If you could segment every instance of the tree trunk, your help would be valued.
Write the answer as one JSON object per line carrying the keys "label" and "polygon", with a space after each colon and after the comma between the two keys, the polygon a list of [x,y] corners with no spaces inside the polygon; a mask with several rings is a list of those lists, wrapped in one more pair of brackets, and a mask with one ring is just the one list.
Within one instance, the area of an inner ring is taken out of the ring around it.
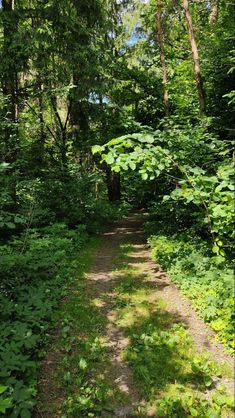
{"label": "tree trunk", "polygon": [[[5,69],[3,77],[3,94],[6,99],[7,105],[7,120],[13,124],[17,122],[17,73],[15,67],[14,58],[11,54],[11,48],[13,40],[14,35],[16,30],[15,23],[12,14],[14,10],[14,0],[2,0],[3,20],[3,33],[4,37],[3,52],[3,57],[5,64]],[[7,141],[9,140],[9,134],[8,136]]]}
{"label": "tree trunk", "polygon": [[206,114],[206,109],[205,94],[201,77],[199,57],[197,45],[194,33],[194,30],[191,15],[189,9],[188,0],[183,0],[183,7],[185,11],[186,18],[188,27],[189,36],[191,44],[192,55],[194,66],[194,75],[198,92],[200,109],[200,115],[203,116]]}
{"label": "tree trunk", "polygon": [[165,58],[165,54],[163,36],[161,25],[161,0],[157,0],[157,12],[156,17],[157,35],[157,39],[159,44],[160,52],[160,56],[162,68],[163,86],[163,97],[165,109],[165,113],[168,118],[169,114],[169,100],[168,87],[167,70]]}
{"label": "tree trunk", "polygon": [[4,105],[6,126],[5,127],[5,145],[4,160],[10,164],[9,171],[10,176],[9,179],[10,194],[12,199],[12,205],[11,209],[15,210],[17,205],[16,186],[15,164],[17,160],[17,151],[18,147],[17,140],[17,129],[16,125],[18,117],[17,94],[17,72],[15,64],[15,58],[12,54],[12,45],[17,27],[17,22],[14,15],[14,0],[3,0],[2,3],[3,39],[3,51],[2,58],[4,62],[4,70],[2,78],[3,82],[2,87],[5,107]]}
{"label": "tree trunk", "polygon": [[53,108],[55,116],[56,135],[57,143],[58,147],[60,151],[60,160],[63,173],[67,173],[68,164],[67,157],[67,132],[66,125],[63,124],[58,108],[57,97],[52,95],[51,100],[52,108]]}
{"label": "tree trunk", "polygon": [[218,18],[218,4],[217,0],[211,0],[211,12],[209,18],[209,23],[213,25],[214,24],[217,22]]}
{"label": "tree trunk", "polygon": [[73,83],[76,87],[72,91],[70,95],[70,110],[71,108],[70,117],[70,123],[73,129],[73,134],[75,143],[76,143],[78,147],[81,140],[81,135],[87,136],[89,129],[89,122],[87,110],[81,98],[84,97],[84,91],[83,93],[80,86],[82,82],[80,79],[78,71],[74,69],[73,74]]}
{"label": "tree trunk", "polygon": [[118,173],[112,172],[110,167],[108,165],[106,168],[106,176],[108,193],[109,201],[113,203],[117,203],[120,202],[121,196],[120,178],[120,174]]}

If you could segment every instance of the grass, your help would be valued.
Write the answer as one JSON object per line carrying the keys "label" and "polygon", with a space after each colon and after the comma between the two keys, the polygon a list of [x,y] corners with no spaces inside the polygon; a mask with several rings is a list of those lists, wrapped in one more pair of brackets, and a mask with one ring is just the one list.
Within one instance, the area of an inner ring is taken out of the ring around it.
{"label": "grass", "polygon": [[[156,290],[152,284],[150,275],[144,272],[144,265],[136,263],[134,267],[128,263],[129,255],[135,251],[134,247],[123,246],[118,259],[119,271],[124,274],[115,290],[117,294],[116,305],[116,323],[125,333],[129,340],[129,346],[123,351],[123,356],[128,362],[133,371],[134,377],[140,393],[146,404],[139,409],[139,414],[145,418],[150,410],[155,416],[176,417],[195,416],[206,417],[232,416],[230,409],[232,402],[231,398],[226,395],[222,386],[218,391],[214,390],[214,380],[227,372],[226,368],[210,360],[207,354],[197,355],[191,339],[185,327],[180,318],[167,312],[164,301],[159,299]],[[213,398],[207,394],[213,392]]]}
{"label": "grass", "polygon": [[133,417],[147,417],[147,416],[180,418],[197,416],[207,418],[233,417],[232,400],[225,392],[223,386],[215,389],[214,382],[221,376],[227,373],[225,368],[210,360],[206,354],[200,355],[196,352],[187,330],[179,317],[168,312],[164,300],[159,299],[155,285],[151,280],[151,274],[145,271],[146,266],[140,256],[135,263],[130,264],[131,256],[137,249],[129,244],[121,245],[118,253],[114,259],[113,275],[116,279],[112,289],[104,290],[96,295],[90,289],[83,271],[89,271],[98,243],[94,242],[89,249],[79,256],[83,261],[83,266],[72,286],[72,291],[65,299],[58,314],[57,321],[60,326],[59,336],[52,349],[52,357],[57,353],[57,367],[55,373],[50,373],[48,377],[50,390],[54,392],[54,398],[48,402],[48,393],[41,397],[40,402],[48,405],[45,416],[52,416],[59,412],[63,418],[78,417],[94,417],[105,416],[109,418],[114,417],[114,409],[130,402],[122,391],[112,382],[112,369],[107,338],[105,331],[110,324],[109,316],[103,310],[111,291],[114,296],[114,304],[111,313],[114,326],[122,330],[129,344],[122,350],[122,358],[129,363],[142,402],[133,413]]}
{"label": "grass", "polygon": [[152,250],[152,256],[170,276],[172,280],[191,301],[200,316],[216,333],[216,337],[225,347],[230,354],[234,353],[235,336],[234,331],[234,272],[231,263],[220,260],[217,256],[211,257],[210,250],[210,246],[200,239],[194,236],[188,230],[186,235],[185,234],[170,235],[163,231],[149,238],[149,243]]}
{"label": "grass", "polygon": [[113,408],[126,402],[125,396],[113,384],[111,377],[109,354],[106,338],[102,335],[107,323],[107,319],[100,311],[100,303],[102,306],[102,299],[92,297],[87,292],[86,273],[90,269],[99,241],[95,240],[79,257],[83,262],[83,268],[78,274],[57,315],[57,322],[60,326],[59,338],[54,343],[51,354],[52,358],[57,357],[56,361],[58,365],[55,371],[48,375],[50,390],[54,395],[48,404],[48,394],[44,391],[39,400],[39,409],[49,416],[61,411],[63,417],[98,417],[105,411],[107,417],[112,417]]}

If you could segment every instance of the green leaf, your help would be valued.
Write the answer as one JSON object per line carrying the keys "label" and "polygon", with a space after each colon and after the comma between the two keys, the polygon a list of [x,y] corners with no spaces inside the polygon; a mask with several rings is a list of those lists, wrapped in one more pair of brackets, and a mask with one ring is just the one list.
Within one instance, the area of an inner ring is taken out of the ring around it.
{"label": "green leaf", "polygon": [[21,418],[30,418],[31,416],[31,411],[30,411],[27,409],[23,409],[20,414]]}
{"label": "green leaf", "polygon": [[11,229],[15,229],[15,224],[11,222],[7,222],[5,225],[9,228]]}
{"label": "green leaf", "polygon": [[92,154],[94,154],[101,153],[101,152],[103,149],[104,148],[99,145],[95,145],[93,146],[92,147]]}
{"label": "green leaf", "polygon": [[197,417],[198,415],[198,413],[196,409],[191,407],[190,410],[191,416],[193,417]]}
{"label": "green leaf", "polygon": [[79,362],[79,365],[80,369],[85,370],[87,367],[88,366],[86,360],[83,358],[81,358]]}
{"label": "green leaf", "polygon": [[148,134],[146,135],[147,134],[143,135],[139,134],[139,136],[136,135],[137,138],[140,142],[145,143],[152,144],[154,142],[154,138],[153,136]]}
{"label": "green leaf", "polygon": [[137,169],[136,168],[136,164],[135,163],[131,161],[129,164],[130,168],[133,170]]}
{"label": "green leaf", "polygon": [[146,172],[142,174],[142,178],[143,180],[147,180],[148,178],[148,174]]}
{"label": "green leaf", "polygon": [[106,163],[110,165],[114,163],[115,159],[114,161],[114,157],[113,154],[109,153],[108,153],[105,158]]}
{"label": "green leaf", "polygon": [[0,399],[0,413],[1,413],[5,414],[6,410],[7,409],[12,407],[12,398],[6,398],[4,399]]}
{"label": "green leaf", "polygon": [[213,379],[209,376],[207,376],[204,378],[204,382],[206,387],[210,387],[212,385],[213,381]]}
{"label": "green leaf", "polygon": [[117,173],[119,173],[121,169],[120,170],[120,166],[116,165],[112,167],[112,171],[113,171]]}
{"label": "green leaf", "polygon": [[8,388],[9,387],[0,385],[0,394],[4,393]]}
{"label": "green leaf", "polygon": [[215,244],[212,248],[212,252],[216,254],[219,254],[219,247],[216,245]]}

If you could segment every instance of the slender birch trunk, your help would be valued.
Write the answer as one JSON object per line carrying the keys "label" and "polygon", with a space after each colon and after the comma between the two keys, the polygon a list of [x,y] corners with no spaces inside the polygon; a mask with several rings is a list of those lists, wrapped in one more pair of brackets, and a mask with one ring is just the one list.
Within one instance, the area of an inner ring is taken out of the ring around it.
{"label": "slender birch trunk", "polygon": [[10,49],[11,47],[13,36],[16,30],[14,22],[12,18],[12,14],[14,10],[14,0],[2,0],[3,20],[3,39],[4,37],[3,51],[4,59],[6,63],[6,67],[3,79],[3,93],[7,100],[8,105],[7,108],[7,119],[12,122],[16,122],[17,118],[17,95],[16,91],[17,85],[17,76],[15,68],[14,59],[11,55]]}
{"label": "slender birch trunk", "polygon": [[162,69],[163,87],[163,98],[165,109],[165,113],[168,118],[170,112],[169,105],[168,81],[167,74],[167,70],[165,56],[165,51],[164,47],[163,34],[161,26],[161,0],[157,0],[157,8],[156,21],[157,35],[157,39],[159,44],[160,52],[160,56]]}
{"label": "slender birch trunk", "polygon": [[200,115],[202,116],[206,114],[206,109],[205,94],[201,77],[199,55],[193,27],[192,18],[189,9],[188,0],[183,0],[183,7],[185,11],[185,14],[187,22],[190,41],[191,45],[192,55],[194,67],[194,75],[198,92],[200,109]]}
{"label": "slender birch trunk", "polygon": [[215,25],[218,19],[218,1],[216,0],[211,0],[211,12],[209,18],[209,23],[213,25],[214,23]]}

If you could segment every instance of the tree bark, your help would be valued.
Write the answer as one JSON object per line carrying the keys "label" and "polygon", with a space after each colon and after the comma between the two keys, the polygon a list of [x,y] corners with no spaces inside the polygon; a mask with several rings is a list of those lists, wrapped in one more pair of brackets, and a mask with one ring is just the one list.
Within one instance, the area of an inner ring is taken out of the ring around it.
{"label": "tree bark", "polygon": [[120,176],[120,174],[118,173],[112,172],[110,167],[108,165],[106,168],[106,176],[108,193],[109,201],[113,203],[116,203],[120,202],[121,196]]}
{"label": "tree bark", "polygon": [[165,58],[165,51],[164,47],[163,34],[161,26],[161,0],[157,0],[157,10],[156,19],[157,35],[157,39],[159,44],[160,52],[160,56],[162,69],[163,87],[163,98],[166,116],[168,117],[170,112],[169,109],[169,100],[168,85],[167,70]]}
{"label": "tree bark", "polygon": [[218,1],[216,0],[211,0],[211,12],[209,18],[209,23],[213,25],[214,23],[215,25],[218,19]]}
{"label": "tree bark", "polygon": [[14,58],[11,54],[11,48],[14,34],[16,29],[15,27],[15,23],[13,19],[12,14],[14,10],[14,0],[3,0],[2,4],[3,16],[3,34],[4,38],[3,53],[5,64],[6,62],[3,78],[3,94],[7,100],[7,119],[14,124],[17,120],[17,76],[15,67]]}
{"label": "tree bark", "polygon": [[201,77],[199,55],[193,27],[192,18],[189,9],[188,0],[183,0],[183,7],[185,11],[185,14],[187,22],[190,41],[191,45],[192,55],[194,67],[194,75],[198,92],[200,109],[200,115],[203,116],[206,114],[206,107],[205,94]]}
{"label": "tree bark", "polygon": [[51,102],[55,117],[56,133],[57,144],[60,151],[60,160],[63,173],[67,173],[68,164],[67,157],[67,123],[63,124],[61,117],[58,110],[57,102],[57,98],[56,96],[52,96],[51,98]]}
{"label": "tree bark", "polygon": [[15,164],[17,160],[17,151],[18,147],[17,140],[17,128],[16,124],[18,119],[17,92],[17,72],[15,64],[15,58],[11,52],[15,34],[17,27],[17,22],[14,13],[14,0],[3,0],[2,3],[3,39],[3,53],[4,69],[2,79],[2,88],[4,100],[5,122],[6,120],[5,133],[5,144],[4,161],[10,164],[9,171],[10,177],[9,181],[10,193],[12,201],[11,209],[15,211],[17,204],[16,185]]}

